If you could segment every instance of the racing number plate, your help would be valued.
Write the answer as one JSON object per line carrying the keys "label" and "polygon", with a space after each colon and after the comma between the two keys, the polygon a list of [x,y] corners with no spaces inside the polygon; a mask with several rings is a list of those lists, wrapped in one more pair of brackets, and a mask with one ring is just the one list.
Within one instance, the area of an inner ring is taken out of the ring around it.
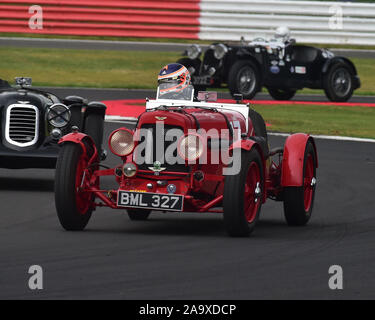
{"label": "racing number plate", "polygon": [[211,77],[209,76],[196,76],[192,78],[192,81],[194,85],[210,85],[210,83]]}
{"label": "racing number plate", "polygon": [[161,210],[176,211],[183,211],[183,200],[184,196],[180,195],[168,194],[163,194],[142,192],[138,192],[118,190],[117,206],[122,207],[127,207],[149,209]]}

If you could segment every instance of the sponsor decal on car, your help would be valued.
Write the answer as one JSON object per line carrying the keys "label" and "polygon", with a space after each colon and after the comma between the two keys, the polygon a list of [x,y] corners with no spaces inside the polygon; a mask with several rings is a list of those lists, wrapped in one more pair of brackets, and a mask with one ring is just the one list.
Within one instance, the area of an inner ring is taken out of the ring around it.
{"label": "sponsor decal on car", "polygon": [[296,66],[295,69],[295,73],[302,74],[306,74],[306,67],[300,66]]}
{"label": "sponsor decal on car", "polygon": [[278,74],[280,72],[280,68],[277,66],[274,66],[270,67],[270,69],[271,73],[276,74]]}

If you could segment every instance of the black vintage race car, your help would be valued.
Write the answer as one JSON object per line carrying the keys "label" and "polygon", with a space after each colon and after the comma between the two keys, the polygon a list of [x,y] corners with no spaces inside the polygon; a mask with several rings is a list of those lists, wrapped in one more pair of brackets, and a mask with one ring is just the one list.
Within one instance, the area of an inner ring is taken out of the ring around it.
{"label": "black vintage race car", "polygon": [[182,64],[191,72],[193,85],[199,90],[209,87],[220,87],[226,84],[232,95],[237,93],[242,94],[245,99],[251,99],[265,86],[273,98],[277,100],[289,100],[294,96],[297,90],[305,88],[318,89],[324,89],[329,101],[344,102],[351,98],[354,90],[360,87],[360,81],[355,66],[348,58],[334,55],[331,51],[303,45],[296,45],[294,38],[282,43],[276,39],[268,41],[262,38],[258,38],[248,43],[242,40],[240,44],[234,44],[214,43],[207,48],[202,59],[200,58],[202,51],[199,45],[192,45],[184,53],[185,57],[177,61]]}
{"label": "black vintage race car", "polygon": [[106,106],[99,102],[89,102],[84,98],[76,96],[71,96],[61,99],[53,94],[39,90],[31,88],[31,78],[16,78],[16,86],[12,88],[7,81],[0,80],[0,121],[1,125],[0,136],[0,167],[5,168],[55,168],[59,148],[58,142],[61,137],[71,132],[74,126],[92,136],[100,151],[103,133],[103,123]]}

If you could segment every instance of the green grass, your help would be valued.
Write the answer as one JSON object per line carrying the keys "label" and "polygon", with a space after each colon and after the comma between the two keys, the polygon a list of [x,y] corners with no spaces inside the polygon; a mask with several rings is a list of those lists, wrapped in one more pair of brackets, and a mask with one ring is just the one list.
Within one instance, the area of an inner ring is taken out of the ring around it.
{"label": "green grass", "polygon": [[[33,77],[34,85],[39,86],[57,86],[119,88],[156,88],[156,75],[163,65],[175,61],[182,56],[177,52],[159,52],[125,51],[88,50],[23,48],[0,47],[0,78],[11,80],[17,76],[28,76]],[[361,88],[355,91],[356,94],[369,95],[375,95],[375,65],[373,59],[353,58],[362,82]],[[322,91],[305,89],[299,93],[322,93]]]}
{"label": "green grass", "polygon": [[[123,88],[145,88],[156,89],[157,80],[157,74],[162,66],[172,61],[176,61],[180,56],[177,52],[149,52],[90,50],[17,48],[1,47],[0,52],[0,78],[11,80],[17,76],[28,76],[33,77],[34,86],[61,86],[84,87]],[[259,111],[271,125],[270,130],[285,132],[305,132],[317,134],[324,134],[375,138],[375,108],[302,105],[254,105],[255,109]],[[358,59],[352,59],[357,66],[362,82],[362,88],[356,91],[356,94],[375,94],[375,66],[372,59]],[[307,92],[319,93],[317,90],[303,90]]]}
{"label": "green grass", "polygon": [[157,84],[157,75],[161,68],[166,64],[176,60],[180,57],[179,53],[161,52],[116,51],[94,50],[52,49],[23,48],[0,47],[0,78],[13,81],[13,78],[17,76],[28,76],[33,78],[33,84],[36,86],[61,86],[84,87],[123,88],[155,88]]}
{"label": "green grass", "polygon": [[256,110],[263,116],[267,123],[272,124],[267,130],[290,133],[303,132],[313,134],[319,134],[358,137],[371,138],[375,138],[375,127],[374,123],[375,117],[375,108],[365,107],[352,107],[305,105],[253,105],[252,107]]}

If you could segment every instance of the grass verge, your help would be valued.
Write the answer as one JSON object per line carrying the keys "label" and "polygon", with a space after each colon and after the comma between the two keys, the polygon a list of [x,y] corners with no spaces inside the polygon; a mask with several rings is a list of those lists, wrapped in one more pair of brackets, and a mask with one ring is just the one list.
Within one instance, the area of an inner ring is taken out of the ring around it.
{"label": "grass verge", "polygon": [[375,115],[375,108],[367,107],[348,107],[320,105],[253,105],[251,106],[262,115],[267,123],[272,124],[267,130],[289,133],[303,132],[312,134],[329,135],[346,136],[368,138],[375,138],[375,127],[374,123]]}
{"label": "grass verge", "polygon": [[125,88],[155,88],[157,84],[157,75],[161,68],[166,64],[176,60],[180,57],[179,53],[169,52],[118,51],[58,49],[20,48],[2,47],[0,50],[0,78],[12,81],[15,76],[28,76],[33,78],[33,84],[36,86],[57,86],[80,87]]}
{"label": "grass verge", "polygon": [[[17,76],[28,76],[33,77],[34,84],[40,86],[61,86],[84,87],[123,88],[156,88],[156,76],[163,65],[175,61],[182,56],[177,52],[160,52],[126,51],[86,50],[38,48],[25,48],[1,47],[0,52],[0,78],[10,80]],[[362,82],[361,88],[355,91],[355,94],[370,95],[375,95],[375,66],[373,59],[353,58]],[[298,93],[324,93],[320,90],[304,89]]]}
{"label": "grass verge", "polygon": [[[178,52],[149,52],[90,50],[19,48],[1,47],[0,52],[0,78],[11,80],[17,76],[28,76],[33,77],[34,85],[39,86],[95,87],[108,88],[143,88],[156,89],[157,74],[162,66],[172,61],[176,61],[180,56]],[[283,132],[307,132],[317,134],[324,134],[375,138],[375,108],[304,105],[255,105],[255,109],[259,110],[266,120],[272,124],[271,130]],[[357,66],[362,83],[362,88],[356,91],[356,94],[375,94],[375,65],[372,59],[358,59],[352,59]],[[318,93],[318,90],[304,90],[305,93]]]}

